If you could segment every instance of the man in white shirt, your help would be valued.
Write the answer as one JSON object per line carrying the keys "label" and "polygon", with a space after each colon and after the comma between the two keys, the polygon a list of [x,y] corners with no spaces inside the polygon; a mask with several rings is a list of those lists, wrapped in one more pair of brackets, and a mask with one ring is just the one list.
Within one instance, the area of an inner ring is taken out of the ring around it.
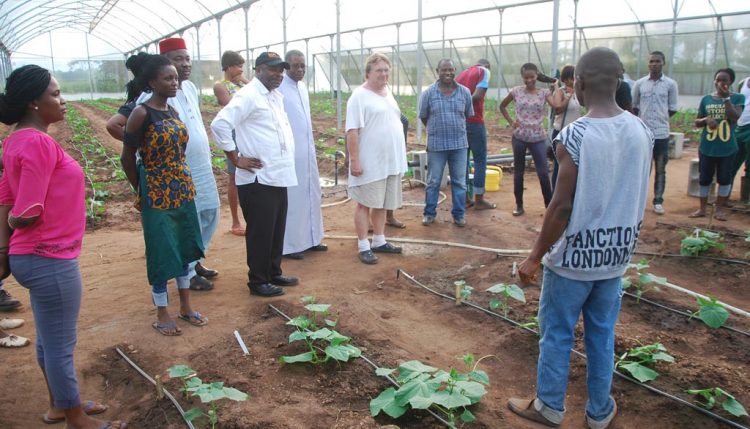
{"label": "man in white shirt", "polygon": [[[250,270],[248,286],[252,294],[267,297],[281,295],[285,292],[277,286],[295,286],[300,281],[296,278],[282,275],[281,264],[287,213],[287,187],[298,185],[294,165],[295,148],[293,135],[288,118],[284,110],[283,96],[278,90],[283,78],[283,72],[290,65],[273,52],[263,52],[255,59],[255,78],[236,93],[231,100],[217,115],[211,125],[217,144],[237,168],[235,175],[240,205],[247,225],[246,238],[247,263]],[[236,135],[237,153],[234,152],[233,129]]]}
{"label": "man in white shirt", "polygon": [[[180,119],[188,127],[189,141],[186,151],[186,158],[196,190],[195,202],[199,220],[203,244],[206,251],[218,226],[220,215],[220,203],[211,161],[212,156],[206,130],[202,120],[199,98],[197,88],[189,79],[191,72],[191,59],[183,38],[168,38],[159,42],[160,53],[170,59],[177,70],[180,87],[175,97],[169,99],[168,103],[178,112]],[[190,290],[202,291],[211,290],[214,284],[207,279],[218,276],[217,271],[202,266],[199,260],[189,263]],[[152,94],[144,92],[138,100],[139,104],[149,99]]]}
{"label": "man in white shirt", "polygon": [[285,54],[285,61],[290,64],[290,68],[285,74],[279,90],[284,95],[284,107],[290,122],[295,142],[295,168],[298,185],[287,189],[289,206],[287,217],[283,253],[286,258],[303,259],[305,250],[326,251],[327,247],[322,241],[324,233],[321,206],[321,193],[316,152],[313,136],[310,108],[309,96],[303,79],[305,75],[305,56],[301,51],[291,50]]}

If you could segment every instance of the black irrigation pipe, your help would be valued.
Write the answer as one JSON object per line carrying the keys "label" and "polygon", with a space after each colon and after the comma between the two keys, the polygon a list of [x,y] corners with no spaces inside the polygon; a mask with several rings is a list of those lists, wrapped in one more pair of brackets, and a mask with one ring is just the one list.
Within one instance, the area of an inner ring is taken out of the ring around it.
{"label": "black irrigation pipe", "polygon": [[[623,292],[624,295],[634,298],[637,302],[642,301],[654,306],[667,310],[671,312],[685,316],[691,319],[695,317],[695,316],[687,312],[676,309],[642,297],[638,297],[634,294],[627,292]],[[750,332],[745,331],[729,326],[723,325],[719,327],[725,329],[747,336],[750,336]]]}
{"label": "black irrigation pipe", "polygon": [[[441,417],[430,409],[424,409],[426,411],[439,421],[445,425],[450,428],[455,428],[455,426]],[[376,370],[380,368],[375,362],[368,358],[364,354],[360,354],[360,358],[362,359]],[[284,318],[288,321],[292,320],[291,318],[273,305],[268,303],[268,306],[278,314]],[[385,377],[394,387],[398,388],[401,386],[389,375],[385,375]],[[304,330],[309,331],[309,328]]]}
{"label": "black irrigation pipe", "polygon": [[655,252],[639,251],[637,250],[633,253],[637,254],[653,256],[662,257],[675,257],[680,258],[701,259],[727,263],[732,264],[736,264],[750,266],[750,262],[748,261],[715,257],[707,256],[696,256],[676,254],[661,253]]}
{"label": "black irrigation pipe", "polygon": [[[750,429],[747,427],[727,419],[712,412],[652,386],[643,383],[620,372],[615,369],[613,373],[617,376],[652,392],[665,397],[710,417],[722,423],[738,429]],[[461,303],[468,306],[479,310],[485,313],[504,320],[513,325],[521,328],[538,335],[537,331],[526,327],[516,321],[472,303],[462,300]],[[399,268],[396,275],[398,280],[400,274],[402,274],[418,286],[433,294],[450,300],[455,302],[455,297],[438,292],[421,283],[412,276]],[[587,355],[574,349],[570,349],[573,353],[581,357],[585,360]]]}
{"label": "black irrigation pipe", "polygon": [[[120,347],[116,347],[117,353],[130,365],[135,369],[148,381],[155,386],[157,386],[156,381],[152,378],[130,359],[129,359],[127,355],[118,348]],[[188,428],[195,429],[194,425],[185,417],[185,413],[183,409],[178,402],[171,393],[166,390],[167,389],[161,388],[164,394],[173,404],[178,411],[185,422]]]}

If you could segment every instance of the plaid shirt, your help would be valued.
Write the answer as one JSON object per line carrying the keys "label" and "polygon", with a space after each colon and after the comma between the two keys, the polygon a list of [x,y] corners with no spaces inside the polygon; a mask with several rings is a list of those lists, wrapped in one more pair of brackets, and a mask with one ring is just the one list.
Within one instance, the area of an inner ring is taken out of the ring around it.
{"label": "plaid shirt", "polygon": [[421,94],[419,106],[419,117],[426,121],[428,140],[427,146],[429,151],[444,151],[468,148],[468,144],[466,132],[466,118],[473,116],[474,112],[472,104],[471,94],[465,86],[456,83],[456,87],[452,94],[448,96],[442,94],[438,86],[440,82],[436,82]]}

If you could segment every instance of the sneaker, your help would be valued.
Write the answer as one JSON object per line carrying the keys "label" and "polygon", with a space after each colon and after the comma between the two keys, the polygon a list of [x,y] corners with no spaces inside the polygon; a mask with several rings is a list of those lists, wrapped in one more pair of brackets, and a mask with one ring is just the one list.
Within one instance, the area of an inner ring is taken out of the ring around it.
{"label": "sneaker", "polygon": [[661,215],[665,214],[665,210],[662,204],[654,204],[653,210],[656,214]]}
{"label": "sneaker", "polygon": [[558,427],[560,423],[551,420],[543,414],[541,410],[537,409],[534,398],[528,399],[514,398],[510,398],[508,402],[508,408],[514,413],[528,420],[543,424],[543,425],[551,427]]}
{"label": "sneaker", "polygon": [[467,223],[465,219],[466,218],[454,218],[453,221],[454,224],[459,227],[465,227]]}
{"label": "sneaker", "polygon": [[0,311],[9,311],[17,308],[21,306],[21,302],[13,297],[4,289],[0,289]]}
{"label": "sneaker", "polygon": [[376,253],[385,253],[398,254],[402,253],[402,248],[397,246],[395,246],[389,243],[386,243],[382,245],[377,247],[373,247],[371,250]]}
{"label": "sneaker", "polygon": [[9,348],[13,348],[22,347],[30,344],[30,340],[27,338],[10,334],[10,335],[0,338],[0,347]]}
{"label": "sneaker", "polygon": [[422,224],[425,226],[428,226],[435,222],[435,216],[428,215],[424,215],[422,220]]}
{"label": "sneaker", "polygon": [[372,265],[377,263],[378,262],[378,258],[374,254],[371,249],[367,249],[369,250],[359,252],[359,260],[365,264]]}
{"label": "sneaker", "polygon": [[1,318],[0,321],[0,329],[5,330],[18,328],[24,324],[24,320],[23,319],[19,319]]}

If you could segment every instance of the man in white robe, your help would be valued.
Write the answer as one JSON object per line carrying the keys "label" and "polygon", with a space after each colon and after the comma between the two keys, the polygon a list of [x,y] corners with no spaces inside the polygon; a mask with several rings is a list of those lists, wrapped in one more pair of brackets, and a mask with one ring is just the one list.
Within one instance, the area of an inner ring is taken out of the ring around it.
{"label": "man in white robe", "polygon": [[283,252],[284,256],[294,259],[303,259],[305,250],[326,251],[328,246],[321,243],[323,238],[323,225],[321,207],[321,194],[317,161],[312,128],[309,96],[303,80],[305,73],[305,55],[297,50],[290,50],[285,57],[285,61],[290,64],[290,68],[285,74],[279,89],[284,96],[284,107],[290,122],[295,142],[295,167],[298,186],[287,187],[288,197],[288,207]]}

